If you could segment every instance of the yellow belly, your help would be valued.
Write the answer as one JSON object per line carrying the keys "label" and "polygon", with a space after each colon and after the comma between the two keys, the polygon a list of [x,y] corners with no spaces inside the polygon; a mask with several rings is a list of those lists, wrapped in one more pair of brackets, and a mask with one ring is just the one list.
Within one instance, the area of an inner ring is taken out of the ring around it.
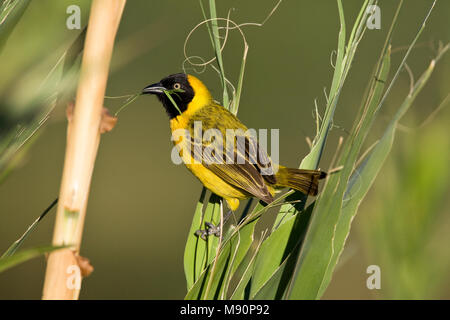
{"label": "yellow belly", "polygon": [[250,194],[244,191],[234,187],[229,184],[215,174],[211,171],[200,164],[186,164],[186,167],[201,181],[203,185],[214,193],[228,200],[232,198],[243,199],[249,198]]}
{"label": "yellow belly", "polygon": [[183,152],[184,141],[186,139],[183,135],[178,141],[174,141],[182,160],[188,169],[199,179],[202,184],[212,192],[226,200],[229,208],[234,211],[239,207],[239,199],[246,199],[250,197],[250,194],[229,184],[215,174],[200,163],[194,161],[194,159],[189,152]]}

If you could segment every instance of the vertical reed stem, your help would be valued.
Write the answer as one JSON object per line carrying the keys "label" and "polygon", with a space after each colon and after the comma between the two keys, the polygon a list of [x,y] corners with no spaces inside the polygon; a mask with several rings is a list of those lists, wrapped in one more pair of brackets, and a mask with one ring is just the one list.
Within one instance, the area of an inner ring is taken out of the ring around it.
{"label": "vertical reed stem", "polygon": [[53,240],[53,245],[71,245],[69,249],[59,250],[49,255],[43,292],[43,299],[78,299],[81,282],[80,271],[72,251],[79,252],[91,179],[100,138],[100,128],[103,103],[110,63],[115,37],[126,0],[93,0],[90,15],[85,44],[78,88],[73,116],[69,123],[67,133],[67,145]]}

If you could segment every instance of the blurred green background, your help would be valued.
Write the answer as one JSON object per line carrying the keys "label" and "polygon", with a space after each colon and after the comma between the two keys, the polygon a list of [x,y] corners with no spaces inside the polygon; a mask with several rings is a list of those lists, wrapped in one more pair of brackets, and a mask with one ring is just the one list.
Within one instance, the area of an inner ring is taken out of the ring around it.
{"label": "blurred green background", "polygon": [[[80,299],[160,299],[183,298],[186,291],[183,269],[184,246],[201,185],[184,167],[175,165],[170,161],[171,143],[167,116],[155,97],[140,98],[120,115],[116,128],[102,137],[93,177],[81,251],[81,255],[89,258],[95,269],[94,273],[84,280]],[[352,232],[325,299],[422,298],[450,298],[450,253],[447,246],[450,241],[449,163],[450,157],[450,108],[444,107],[429,121],[421,125],[450,92],[450,58],[447,54],[439,63],[431,79],[402,123],[391,154],[353,222]],[[280,162],[284,165],[296,167],[309,150],[304,137],[314,137],[315,123],[313,118],[314,98],[318,101],[319,111],[323,111],[325,103],[323,87],[329,88],[333,71],[330,62],[331,53],[336,47],[339,23],[335,1],[284,1],[263,27],[248,26],[244,28],[249,47],[239,118],[250,128],[280,128]],[[134,93],[167,75],[182,71],[184,41],[190,30],[203,20],[198,1],[160,1],[132,0],[127,3],[118,34],[106,95],[114,96]],[[16,168],[0,185],[0,251],[4,251],[58,194],[64,157],[66,124],[64,108],[56,108],[37,138],[18,162]],[[73,41],[80,30],[66,30],[66,7],[75,3],[82,8],[82,26],[87,23],[90,1],[33,0],[0,55],[0,88],[4,89],[11,79],[26,79],[32,64],[39,64],[43,71],[56,62],[64,45]],[[380,51],[396,7],[395,1],[379,1],[381,12],[381,30],[367,30],[344,88],[335,117],[335,127],[329,139],[321,167],[327,170],[340,136],[345,139]],[[407,64],[417,77],[435,56],[438,41],[450,42],[450,1],[439,1]],[[38,258],[0,274],[0,299],[40,299],[45,269],[45,258]],[[393,65],[399,64],[405,47],[415,35],[430,5],[430,1],[406,1],[393,36]],[[219,16],[225,17],[231,8],[231,18],[238,23],[263,21],[278,1],[230,1],[217,1]],[[238,32],[234,31],[224,51],[224,65],[229,78],[236,84],[244,46]],[[407,72],[403,71],[378,118],[378,125],[382,128],[408,92],[410,83]],[[54,211],[43,220],[23,247],[29,247],[51,243],[54,220]],[[207,59],[213,54],[206,27],[195,33],[187,47],[189,55],[199,55]],[[369,290],[366,286],[366,267],[377,264],[381,269],[381,290]],[[209,87],[217,100],[221,98],[220,80],[213,69],[209,68],[199,76]],[[351,25],[360,6],[359,0],[343,0],[347,21]],[[104,105],[115,111],[120,105],[120,101],[106,99]],[[374,129],[372,142],[379,136],[380,130]]]}

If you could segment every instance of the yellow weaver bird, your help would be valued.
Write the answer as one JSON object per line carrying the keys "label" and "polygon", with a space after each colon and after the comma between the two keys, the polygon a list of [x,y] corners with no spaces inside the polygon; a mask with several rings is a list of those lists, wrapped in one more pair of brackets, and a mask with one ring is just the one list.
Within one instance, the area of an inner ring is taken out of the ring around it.
{"label": "yellow weaver bird", "polygon": [[[326,174],[319,170],[308,170],[288,168],[277,164],[272,164],[270,159],[265,150],[259,148],[256,138],[245,133],[248,129],[238,118],[222,106],[216,103],[206,86],[197,78],[191,75],[181,73],[167,76],[159,82],[148,86],[142,90],[142,94],[153,94],[157,96],[169,116],[172,134],[181,130],[182,134],[174,142],[180,152],[180,156],[186,166],[201,182],[205,187],[225,200],[232,212],[239,208],[239,200],[255,197],[268,204],[272,202],[275,192],[286,187],[294,189],[308,195],[317,195],[319,179],[325,178]],[[221,142],[224,150],[202,153],[208,146],[205,142],[191,138],[196,136],[195,127],[196,123],[201,123],[202,132],[212,129],[217,130],[223,137],[227,137],[227,130],[231,129],[238,133],[233,139],[232,143]],[[206,223],[209,228],[198,233],[203,238],[207,235],[213,234],[217,235],[219,229],[210,223]],[[243,141],[244,150],[237,147],[236,141]],[[236,161],[235,155],[240,156],[242,161]],[[230,154],[233,161],[224,161],[230,159]],[[182,152],[188,149],[192,152]],[[275,165],[278,170],[274,170]]]}

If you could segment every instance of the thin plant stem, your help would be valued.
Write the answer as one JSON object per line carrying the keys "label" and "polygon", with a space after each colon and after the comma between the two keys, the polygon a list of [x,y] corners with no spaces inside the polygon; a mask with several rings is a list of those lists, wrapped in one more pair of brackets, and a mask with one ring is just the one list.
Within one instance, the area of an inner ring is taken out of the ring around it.
{"label": "thin plant stem", "polygon": [[126,0],[93,0],[92,3],[85,44],[73,116],[68,125],[66,152],[53,238],[53,246],[69,245],[69,248],[53,252],[49,255],[45,278],[43,293],[43,299],[78,299],[81,286],[81,273],[74,252],[78,252],[80,248],[87,203],[93,169],[100,139],[100,127],[102,116],[103,103],[114,41]]}

